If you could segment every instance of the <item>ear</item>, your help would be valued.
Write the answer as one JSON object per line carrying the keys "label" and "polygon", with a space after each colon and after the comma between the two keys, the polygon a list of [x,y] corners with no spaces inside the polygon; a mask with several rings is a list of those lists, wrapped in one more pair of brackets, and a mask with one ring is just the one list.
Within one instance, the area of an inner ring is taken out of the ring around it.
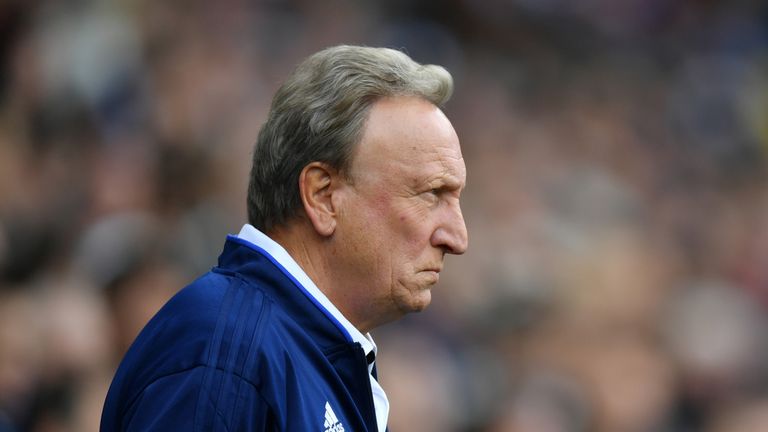
{"label": "ear", "polygon": [[303,168],[299,178],[299,184],[300,196],[307,216],[317,233],[324,237],[330,236],[336,230],[336,222],[337,210],[334,205],[333,194],[338,183],[338,172],[327,164],[320,162],[312,162]]}

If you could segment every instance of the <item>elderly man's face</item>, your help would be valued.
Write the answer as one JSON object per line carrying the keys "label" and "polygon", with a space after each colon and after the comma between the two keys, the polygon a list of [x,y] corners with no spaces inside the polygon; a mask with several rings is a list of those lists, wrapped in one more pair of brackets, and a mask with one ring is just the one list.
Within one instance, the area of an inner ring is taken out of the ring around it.
{"label": "elderly man's face", "polygon": [[468,241],[466,228],[459,204],[459,198],[466,181],[466,170],[456,133],[442,111],[427,101],[409,97],[381,99],[372,106],[361,141],[353,157],[349,191],[339,219],[339,234],[343,237],[342,260],[348,268],[344,269],[357,286],[357,310],[366,310],[391,320],[405,313],[422,310],[431,302],[431,286],[437,283],[443,266],[445,253],[460,254],[466,250]]}

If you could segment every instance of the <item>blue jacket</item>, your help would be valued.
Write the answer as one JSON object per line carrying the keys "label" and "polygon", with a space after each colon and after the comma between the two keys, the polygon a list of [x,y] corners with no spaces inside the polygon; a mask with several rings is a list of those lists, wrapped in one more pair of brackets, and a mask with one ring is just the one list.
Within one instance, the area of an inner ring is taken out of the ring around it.
{"label": "blue jacket", "polygon": [[377,431],[376,418],[365,353],[359,343],[352,342],[285,270],[267,254],[256,246],[235,237],[228,237],[217,267],[176,294],[150,321],[130,348],[119,367],[109,390],[102,415],[101,431]]}

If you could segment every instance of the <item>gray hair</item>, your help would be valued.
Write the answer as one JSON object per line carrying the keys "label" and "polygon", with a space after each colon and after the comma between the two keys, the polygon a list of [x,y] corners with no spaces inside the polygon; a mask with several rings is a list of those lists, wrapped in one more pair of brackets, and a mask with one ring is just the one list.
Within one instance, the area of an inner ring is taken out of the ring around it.
{"label": "gray hair", "polygon": [[267,121],[261,128],[254,150],[247,201],[248,219],[250,224],[265,232],[284,224],[300,214],[302,207],[298,184],[300,173],[307,164],[316,161],[325,163],[347,176],[355,146],[361,138],[363,127],[371,106],[380,98],[396,96],[417,96],[441,107],[449,98],[453,89],[452,76],[441,66],[419,64],[402,52],[391,49],[341,45],[325,49],[311,56],[301,63],[275,94]]}

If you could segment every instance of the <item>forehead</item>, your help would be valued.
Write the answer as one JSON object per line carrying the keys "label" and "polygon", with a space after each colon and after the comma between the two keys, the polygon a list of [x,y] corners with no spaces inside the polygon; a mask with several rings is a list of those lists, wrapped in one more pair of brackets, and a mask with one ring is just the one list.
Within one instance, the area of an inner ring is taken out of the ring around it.
{"label": "forehead", "polygon": [[379,174],[414,181],[432,181],[438,179],[453,183],[458,187],[464,186],[466,172],[458,138],[450,122],[441,110],[430,102],[414,97],[393,97],[379,100],[371,107],[353,163],[353,171],[364,176]]}

